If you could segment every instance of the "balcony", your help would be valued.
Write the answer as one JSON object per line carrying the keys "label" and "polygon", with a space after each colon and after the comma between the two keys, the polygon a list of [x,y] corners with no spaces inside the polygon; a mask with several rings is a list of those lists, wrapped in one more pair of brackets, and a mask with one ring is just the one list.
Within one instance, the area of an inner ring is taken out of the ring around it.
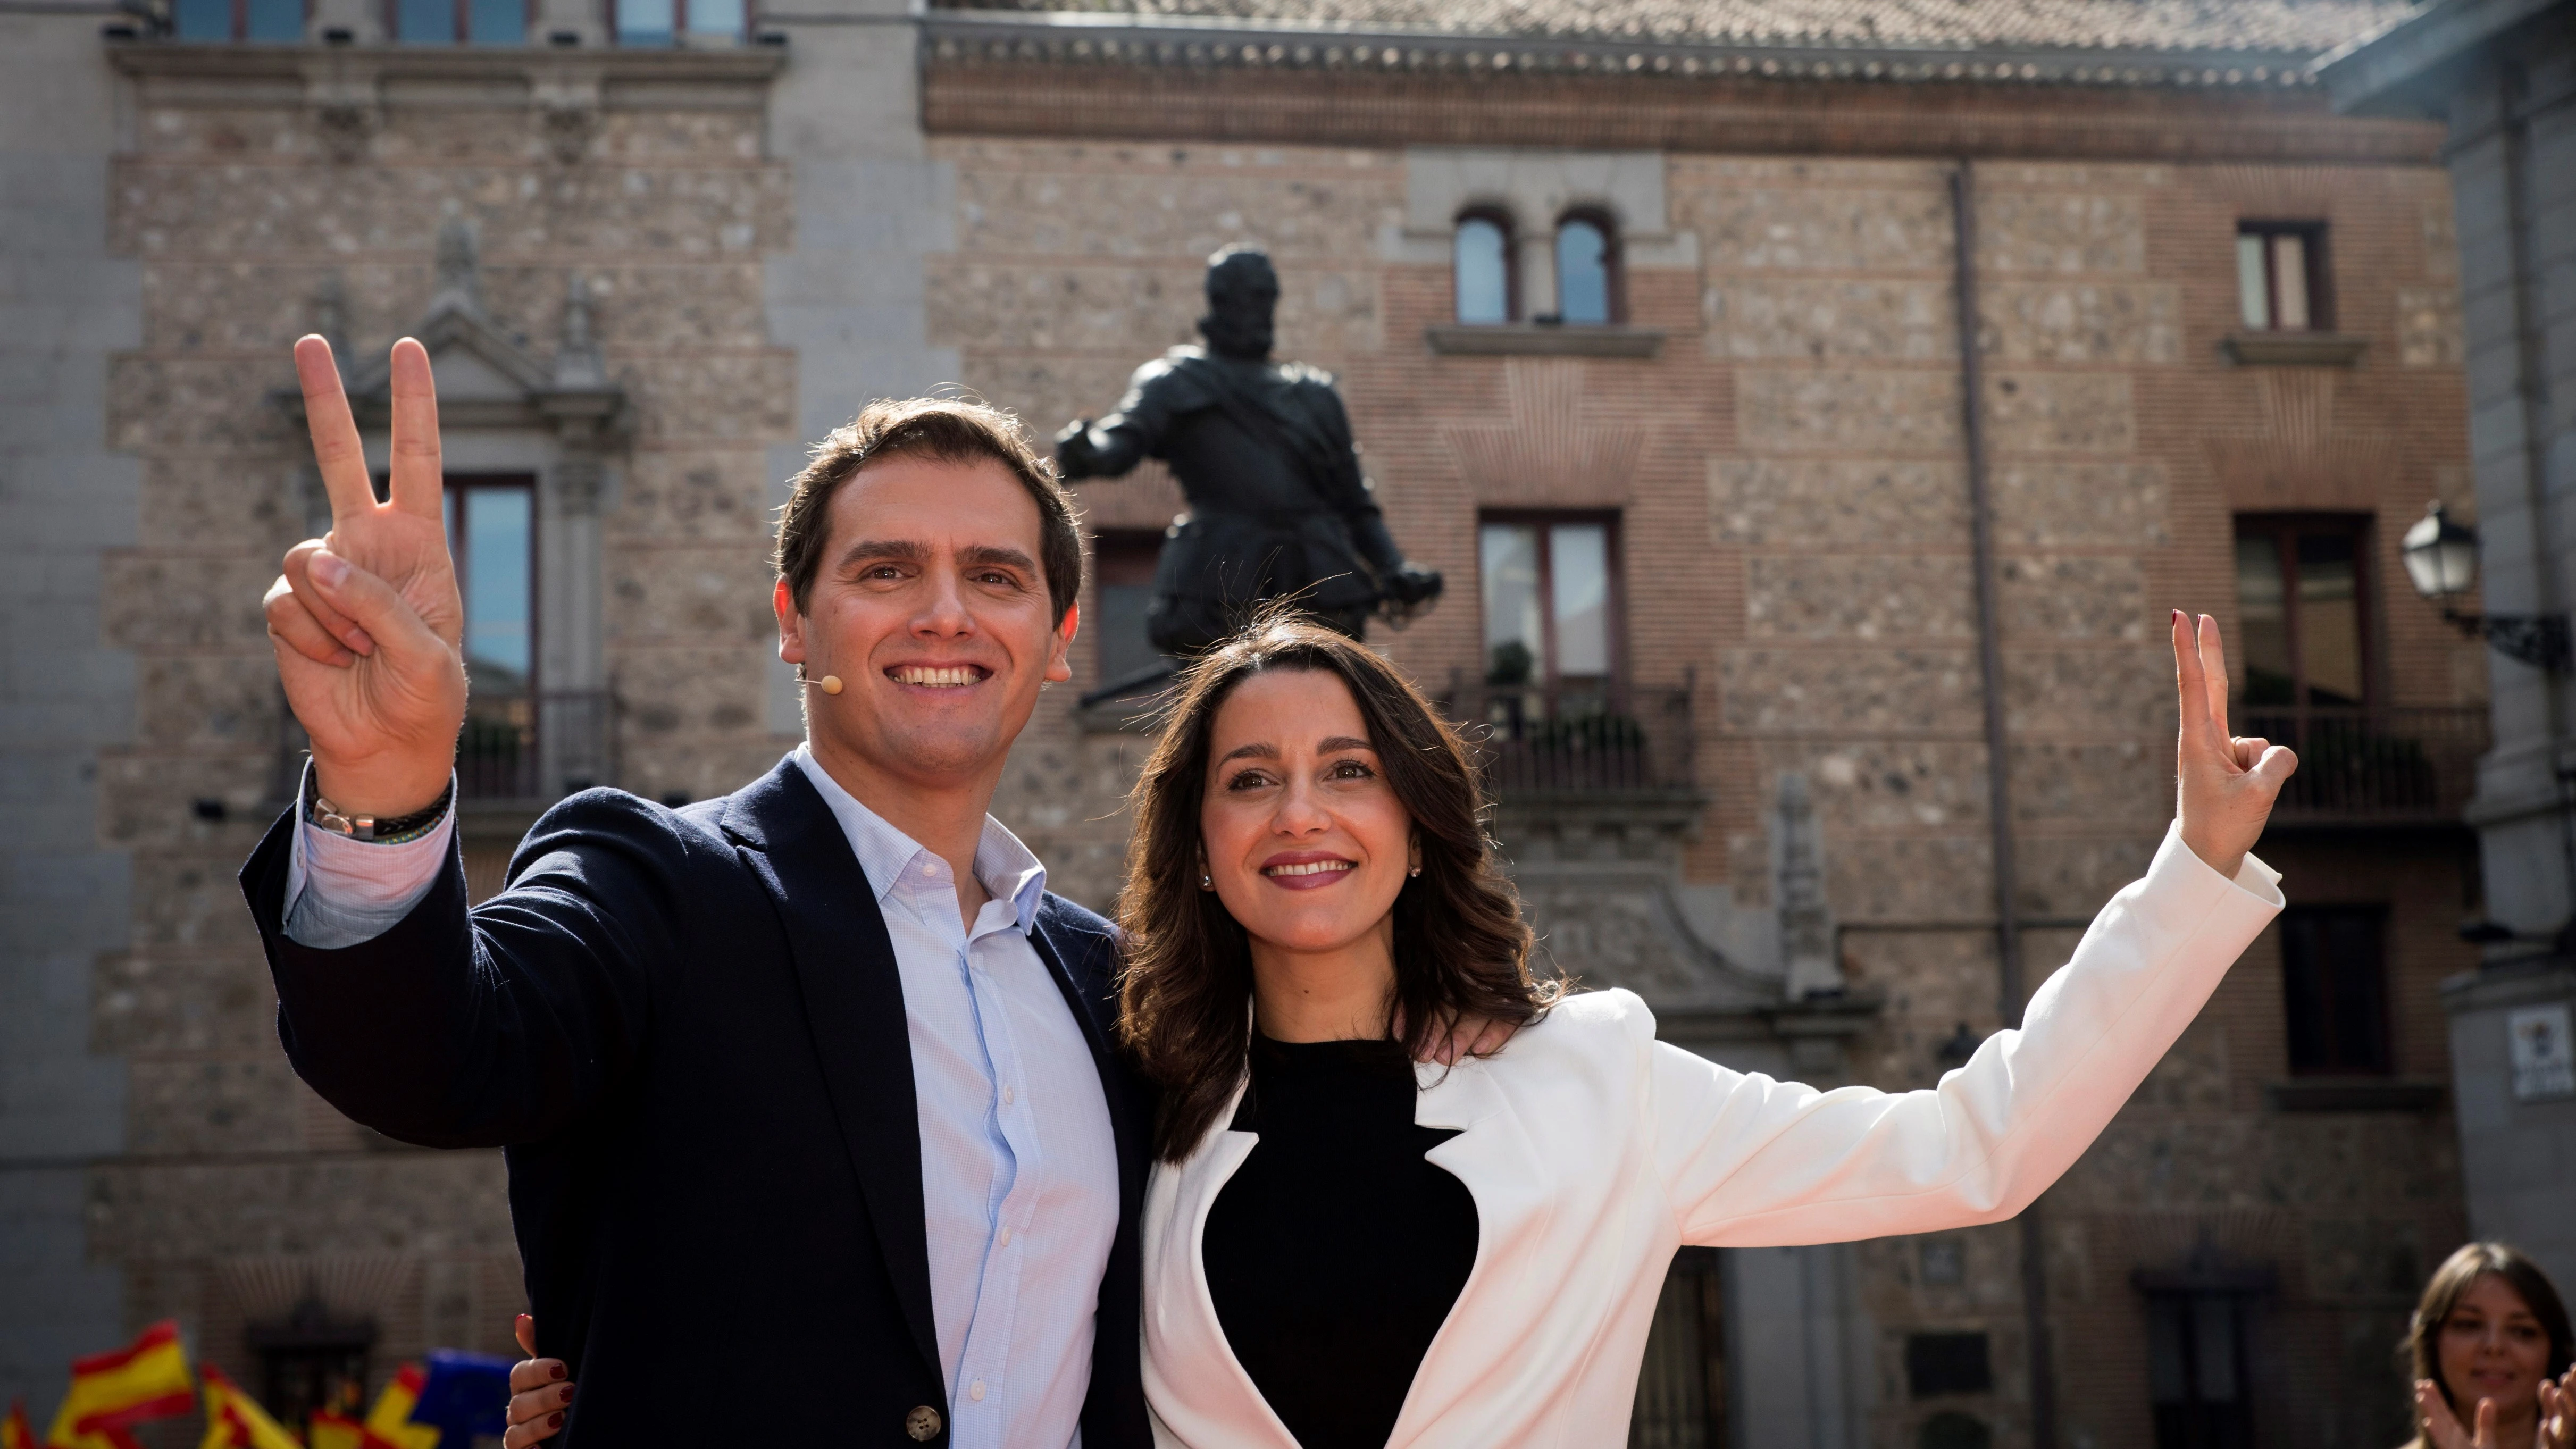
{"label": "balcony", "polygon": [[1691,683],[1670,687],[1637,687],[1601,682],[1539,686],[1474,684],[1457,674],[1439,704],[1465,730],[1485,772],[1487,790],[1498,799],[1566,798],[1583,796],[1693,793]]}
{"label": "balcony", "polygon": [[459,801],[480,815],[533,815],[577,790],[615,783],[615,701],[609,690],[590,690],[476,697],[459,739],[457,762]]}
{"label": "balcony", "polygon": [[2289,745],[2299,753],[2300,765],[2275,806],[2274,825],[2295,827],[2455,825],[2474,788],[2475,763],[2490,745],[2488,710],[2482,705],[2433,707],[2267,707],[2241,710],[2233,726],[2239,733]]}

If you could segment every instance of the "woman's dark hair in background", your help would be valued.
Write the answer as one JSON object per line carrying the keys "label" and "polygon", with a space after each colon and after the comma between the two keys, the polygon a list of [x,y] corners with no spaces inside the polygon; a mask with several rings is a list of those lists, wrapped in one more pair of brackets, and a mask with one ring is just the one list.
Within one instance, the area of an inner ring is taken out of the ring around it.
{"label": "woman's dark hair in background", "polygon": [[2412,1381],[2431,1380],[2463,1424],[2468,1422],[2476,1407],[2457,1403],[2441,1371],[2439,1338],[2443,1327],[2461,1300],[2481,1277],[2494,1274],[2515,1290],[2549,1338],[2550,1350],[2543,1381],[2562,1376],[2576,1357],[2576,1340],[2565,1303],[2545,1273],[2527,1255],[2502,1242],[2471,1242],[2458,1249],[2434,1271],[2413,1314],[2403,1346],[2411,1362]]}
{"label": "woman's dark hair in background", "polygon": [[1254,674],[1283,670],[1326,672],[1343,680],[1357,703],[1390,787],[1411,818],[1421,851],[1421,875],[1406,882],[1394,906],[1394,1021],[1411,1056],[1420,1061],[1468,1015],[1520,1027],[1538,1018],[1566,989],[1562,980],[1536,981],[1528,968],[1533,939],[1485,832],[1478,774],[1461,735],[1389,661],[1363,644],[1274,608],[1183,670],[1161,736],[1130,797],[1135,819],[1118,919],[1126,936],[1120,1032],[1148,1075],[1165,1089],[1155,1148],[1162,1161],[1183,1161],[1201,1139],[1243,1076],[1250,1043],[1253,981],[1248,937],[1214,893],[1200,889],[1201,815],[1215,713],[1235,688]]}

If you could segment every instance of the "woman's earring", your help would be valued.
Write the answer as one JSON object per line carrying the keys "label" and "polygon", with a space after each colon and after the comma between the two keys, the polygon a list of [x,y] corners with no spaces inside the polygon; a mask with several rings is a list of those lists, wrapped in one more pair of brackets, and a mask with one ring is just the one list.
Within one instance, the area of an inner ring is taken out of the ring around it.
{"label": "woman's earring", "polygon": [[1200,883],[1203,890],[1213,890],[1213,885],[1212,876],[1203,872]]}
{"label": "woman's earring", "polygon": [[1418,864],[1411,867],[1408,873],[1409,877],[1418,878],[1422,873],[1422,867]]}

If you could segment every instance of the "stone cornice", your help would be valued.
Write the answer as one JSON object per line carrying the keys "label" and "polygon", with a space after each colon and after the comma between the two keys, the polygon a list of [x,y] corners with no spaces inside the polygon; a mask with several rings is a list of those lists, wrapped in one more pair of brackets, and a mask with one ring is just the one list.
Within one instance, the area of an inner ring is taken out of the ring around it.
{"label": "stone cornice", "polygon": [[208,44],[123,39],[105,44],[108,62],[121,73],[142,78],[222,82],[313,82],[325,79],[341,85],[374,86],[386,81],[521,82],[532,94],[583,86],[657,84],[761,87],[787,65],[786,49],[768,45],[719,48],[670,48],[265,44]]}
{"label": "stone cornice", "polygon": [[1322,27],[1227,17],[1146,16],[1111,12],[984,11],[930,8],[920,14],[924,38],[935,60],[1044,60],[1058,63],[1404,73],[1619,75],[1929,82],[2292,90],[2313,87],[2310,52],[1823,42],[1753,37],[1657,38],[1584,34],[1492,35],[1399,26]]}
{"label": "stone cornice", "polygon": [[1289,39],[1257,45],[1237,33],[1232,60],[1206,49],[1223,35],[1198,34],[1201,61],[1138,57],[1123,38],[1115,55],[1102,48],[1114,31],[1057,33],[1045,42],[952,34],[955,21],[925,20],[922,100],[924,129],[935,134],[1363,146],[1519,146],[1739,154],[1805,154],[2299,164],[2438,165],[2442,131],[2434,122],[2337,116],[2315,86],[1995,84],[1902,84],[1866,76],[1789,79],[1782,75],[1627,67],[1472,69],[1462,60],[1337,65],[1322,51],[1301,67]]}

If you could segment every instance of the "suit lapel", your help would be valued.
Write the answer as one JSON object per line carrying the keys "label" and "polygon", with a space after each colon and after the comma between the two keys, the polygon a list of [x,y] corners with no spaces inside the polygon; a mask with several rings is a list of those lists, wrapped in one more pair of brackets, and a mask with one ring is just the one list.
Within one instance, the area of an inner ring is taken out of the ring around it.
{"label": "suit lapel", "polygon": [[919,1123],[900,973],[874,890],[827,805],[791,761],[728,800],[723,818],[726,831],[750,848],[742,853],[770,890],[789,940],[809,1029],[850,1164],[862,1189],[895,1293],[925,1364],[945,1376],[937,1349],[928,1264]]}
{"label": "suit lapel", "polygon": [[[1030,938],[1032,945],[1059,987],[1090,1048],[1110,1115],[1119,1168],[1121,1221],[1133,1223],[1140,1210],[1146,1146],[1133,1104],[1128,1099],[1128,1081],[1112,1038],[1108,1016],[1115,1006],[1070,972],[1071,952],[1085,949],[1085,934],[1063,931],[1042,902]],[[1107,991],[1105,975],[1098,990]]]}

